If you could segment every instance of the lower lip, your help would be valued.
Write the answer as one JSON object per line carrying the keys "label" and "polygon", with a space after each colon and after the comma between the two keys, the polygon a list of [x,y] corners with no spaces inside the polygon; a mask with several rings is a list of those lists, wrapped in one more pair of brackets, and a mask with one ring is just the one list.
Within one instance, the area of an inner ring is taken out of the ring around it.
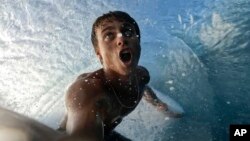
{"label": "lower lip", "polygon": [[131,58],[129,61],[125,62],[124,63],[121,59],[120,61],[126,66],[130,66],[132,63],[132,55]]}

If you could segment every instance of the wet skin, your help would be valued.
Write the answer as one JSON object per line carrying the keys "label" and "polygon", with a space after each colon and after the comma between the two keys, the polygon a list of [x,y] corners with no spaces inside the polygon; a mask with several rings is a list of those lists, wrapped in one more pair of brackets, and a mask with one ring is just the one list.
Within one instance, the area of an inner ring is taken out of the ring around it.
{"label": "wet skin", "polygon": [[[135,31],[134,25],[131,24],[124,21],[106,20],[96,30],[96,34],[98,43],[98,47],[95,51],[103,66],[103,68],[94,72],[82,74],[76,80],[69,88],[66,94],[65,104],[67,109],[65,119],[61,125],[61,129],[66,129],[67,133],[73,136],[78,136],[90,140],[96,141],[103,140],[105,134],[107,134],[113,130],[119,123],[123,117],[133,111],[143,96],[144,91],[148,88],[146,85],[149,81],[150,77],[148,71],[143,67],[138,65],[138,60],[139,62],[141,48],[139,39]],[[152,96],[147,90],[146,100],[152,101],[158,98],[152,93]],[[160,109],[167,110],[167,105],[158,100],[158,106]]]}

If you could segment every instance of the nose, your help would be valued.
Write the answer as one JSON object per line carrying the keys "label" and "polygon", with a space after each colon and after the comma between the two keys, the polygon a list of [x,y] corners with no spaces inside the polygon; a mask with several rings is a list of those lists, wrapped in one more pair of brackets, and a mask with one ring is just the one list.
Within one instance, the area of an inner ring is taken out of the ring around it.
{"label": "nose", "polygon": [[118,33],[117,36],[117,46],[120,47],[124,47],[122,46],[127,45],[128,41],[127,40],[122,34],[123,33]]}

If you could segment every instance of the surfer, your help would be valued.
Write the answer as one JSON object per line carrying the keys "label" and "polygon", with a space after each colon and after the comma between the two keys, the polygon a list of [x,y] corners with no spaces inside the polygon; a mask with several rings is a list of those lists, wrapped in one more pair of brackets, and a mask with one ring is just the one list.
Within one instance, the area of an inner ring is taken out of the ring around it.
{"label": "surfer", "polygon": [[[66,113],[64,119],[60,125],[59,130],[66,130],[67,133],[72,136],[93,141],[111,141],[115,140],[122,141],[130,140],[114,131],[114,129],[122,120],[126,116],[133,111],[143,97],[155,106],[160,110],[169,112],[167,104],[162,102],[147,85],[149,83],[150,77],[149,73],[146,68],[138,65],[141,51],[140,40],[140,31],[138,25],[135,20],[126,13],[121,11],[114,11],[105,14],[97,18],[92,27],[91,39],[95,52],[103,67],[100,69],[93,72],[81,74],[71,85],[68,89],[65,96]],[[172,113],[172,116],[178,116],[178,114]]]}

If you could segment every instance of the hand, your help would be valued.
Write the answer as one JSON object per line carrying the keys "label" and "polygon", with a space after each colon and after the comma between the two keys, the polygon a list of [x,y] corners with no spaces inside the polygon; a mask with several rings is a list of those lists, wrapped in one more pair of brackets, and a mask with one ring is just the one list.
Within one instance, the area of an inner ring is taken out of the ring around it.
{"label": "hand", "polygon": [[167,104],[163,103],[164,102],[159,102],[158,104],[157,102],[156,108],[157,106],[157,110],[162,111],[168,111],[168,107]]}

